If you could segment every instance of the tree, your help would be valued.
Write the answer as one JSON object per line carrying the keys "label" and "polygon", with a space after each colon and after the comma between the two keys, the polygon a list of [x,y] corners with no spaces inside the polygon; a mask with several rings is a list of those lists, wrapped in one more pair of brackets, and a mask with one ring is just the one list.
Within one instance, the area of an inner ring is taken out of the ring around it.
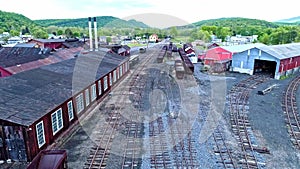
{"label": "tree", "polygon": [[268,44],[266,45],[270,44],[270,36],[266,33],[263,34],[263,35],[259,37],[259,42],[263,43],[264,44]]}
{"label": "tree", "polygon": [[216,34],[217,28],[217,26],[207,26],[205,25],[201,27],[201,30],[209,32],[211,34]]}
{"label": "tree", "polygon": [[229,27],[218,27],[216,31],[216,36],[221,39],[222,39],[223,42],[227,36],[231,36],[232,34],[232,33]]}
{"label": "tree", "polygon": [[36,38],[47,39],[48,38],[48,34],[45,30],[39,29],[35,29],[33,33],[33,36]]}
{"label": "tree", "polygon": [[20,34],[20,32],[16,30],[10,30],[10,35],[13,36],[19,36]]}
{"label": "tree", "polygon": [[67,28],[65,31],[65,35],[69,38],[73,37],[73,33],[70,28]]}
{"label": "tree", "polygon": [[73,37],[79,37],[80,35],[80,33],[78,32],[74,32],[73,35]]}
{"label": "tree", "polygon": [[110,44],[108,43],[112,42],[112,38],[109,36],[107,36],[106,39],[107,44]]}
{"label": "tree", "polygon": [[174,26],[173,26],[170,31],[170,34],[173,38],[177,36],[178,34],[177,28]]}
{"label": "tree", "polygon": [[57,29],[57,35],[63,35],[63,30],[59,29],[58,31]]}
{"label": "tree", "polygon": [[209,42],[211,40],[210,33],[207,31],[202,30],[200,29],[197,33],[198,40],[199,39],[205,41],[205,42]]}
{"label": "tree", "polygon": [[23,27],[22,27],[21,31],[22,35],[29,34],[30,34],[29,30],[27,26]]}

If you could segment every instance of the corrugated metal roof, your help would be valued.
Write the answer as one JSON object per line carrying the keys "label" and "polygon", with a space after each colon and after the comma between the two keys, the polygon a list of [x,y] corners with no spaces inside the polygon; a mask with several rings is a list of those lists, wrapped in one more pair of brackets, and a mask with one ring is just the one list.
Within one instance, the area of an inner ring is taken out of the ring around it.
{"label": "corrugated metal roof", "polygon": [[300,56],[300,43],[292,43],[288,44],[276,45],[260,47],[258,48],[268,53],[281,60],[283,59],[292,58],[290,57]]}
{"label": "corrugated metal roof", "polygon": [[116,54],[110,54],[99,51],[80,55],[79,57],[48,65],[0,79],[0,119],[8,121],[17,124],[28,126],[33,123],[77,93],[94,82],[97,79],[99,79],[117,67],[121,63],[128,59],[128,57],[122,57]]}
{"label": "corrugated metal roof", "polygon": [[[26,55],[24,59],[24,63],[20,63],[20,64],[8,67],[5,68],[5,69],[13,74],[16,74],[25,71],[37,68],[42,66],[51,64],[59,62],[65,60],[69,59],[74,58],[75,55],[78,55],[83,48],[81,47],[76,47],[78,48],[62,49],[61,49],[47,57],[48,58],[40,58],[36,57],[37,60],[30,61],[29,59],[33,56],[26,58],[27,57]],[[25,62],[26,60],[29,62]],[[4,61],[7,62],[7,61],[8,60]]]}
{"label": "corrugated metal roof", "polygon": [[5,48],[0,48],[0,66],[4,68],[14,66],[21,64],[30,62],[45,58],[49,56],[50,52],[50,51],[45,50],[43,54],[42,55],[41,50],[40,48],[36,48],[18,47],[3,47]]}
{"label": "corrugated metal roof", "polygon": [[252,48],[256,47],[267,46],[267,45],[260,43],[255,43],[253,44],[246,44],[240,45],[224,46],[219,46],[222,48],[232,53],[239,53]]}

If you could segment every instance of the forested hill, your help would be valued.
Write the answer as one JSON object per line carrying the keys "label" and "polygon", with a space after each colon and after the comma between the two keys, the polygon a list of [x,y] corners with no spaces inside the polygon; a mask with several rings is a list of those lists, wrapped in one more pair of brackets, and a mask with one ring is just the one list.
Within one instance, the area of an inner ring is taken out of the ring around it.
{"label": "forested hill", "polygon": [[36,25],[33,21],[26,17],[20,14],[18,14],[10,12],[5,12],[0,10],[0,32],[5,31],[17,30],[26,29],[26,27],[30,29],[31,28],[35,27]]}
{"label": "forested hill", "polygon": [[210,26],[227,27],[243,27],[254,26],[258,26],[264,28],[276,28],[279,26],[278,24],[262,20],[245,18],[234,17],[232,18],[222,18],[216,19],[204,20],[197,22],[196,22],[192,24],[198,27],[199,26]]}
{"label": "forested hill", "polygon": [[[97,26],[100,27],[104,27],[113,28],[111,27],[120,28],[148,28],[149,26],[141,22],[139,22],[135,20],[130,20],[128,21],[124,20],[111,16],[98,16],[100,17],[96,17],[97,21]],[[79,27],[83,28],[87,27],[88,18],[79,18],[77,19],[53,19],[39,20],[35,20],[34,22],[39,25],[47,27],[48,26],[68,27]]]}

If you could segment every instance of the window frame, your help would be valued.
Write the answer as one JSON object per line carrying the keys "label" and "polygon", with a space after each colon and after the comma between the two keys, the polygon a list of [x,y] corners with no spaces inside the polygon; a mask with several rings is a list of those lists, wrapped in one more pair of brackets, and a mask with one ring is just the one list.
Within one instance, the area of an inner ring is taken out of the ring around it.
{"label": "window frame", "polygon": [[109,73],[109,84],[111,87],[113,83],[112,80],[112,73]]}
{"label": "window frame", "polygon": [[[76,96],[75,101],[76,99],[76,109],[77,113],[81,113],[84,109],[84,102],[83,93],[80,93],[80,94]],[[77,100],[78,102],[78,98],[81,98],[81,104],[78,104]],[[79,109],[80,108],[82,109]]]}
{"label": "window frame", "polygon": [[97,96],[96,89],[96,84],[93,84],[91,87],[91,100],[92,102],[96,100]]}
{"label": "window frame", "polygon": [[123,64],[122,64],[119,69],[120,71],[120,77],[124,76],[123,75]]}
{"label": "window frame", "polygon": [[117,70],[114,70],[113,73],[113,82],[116,82],[117,80]]}
{"label": "window frame", "polygon": [[90,95],[89,88],[84,91],[85,101],[86,107],[90,105]]}
{"label": "window frame", "polygon": [[[37,140],[38,148],[40,148],[44,145],[45,145],[46,142],[45,137],[45,133],[43,121],[40,121],[40,122],[36,124],[36,132]],[[40,124],[42,128],[41,127],[42,130],[42,134],[41,132],[42,135],[42,139],[44,140],[40,140],[39,133],[39,128],[38,127]],[[42,141],[42,143],[39,142]]]}
{"label": "window frame", "polygon": [[104,85],[104,90],[105,92],[108,88],[108,76],[106,76],[108,75],[104,76],[103,80],[104,82],[102,83],[104,83],[103,87]]}
{"label": "window frame", "polygon": [[[73,102],[71,99],[67,104],[68,113],[69,119],[69,121],[72,121],[74,119],[74,115]],[[71,105],[72,106],[69,105],[70,103]]]}
{"label": "window frame", "polygon": [[[52,128],[53,136],[57,134],[63,127],[64,126],[63,123],[63,119],[62,108],[57,109],[55,112],[54,111],[51,115],[51,124]],[[55,118],[55,125],[53,119]],[[55,129],[54,127],[56,127],[56,131]],[[59,117],[60,115],[60,119]]]}
{"label": "window frame", "polygon": [[102,89],[101,78],[98,82],[98,87],[99,97],[102,93]]}

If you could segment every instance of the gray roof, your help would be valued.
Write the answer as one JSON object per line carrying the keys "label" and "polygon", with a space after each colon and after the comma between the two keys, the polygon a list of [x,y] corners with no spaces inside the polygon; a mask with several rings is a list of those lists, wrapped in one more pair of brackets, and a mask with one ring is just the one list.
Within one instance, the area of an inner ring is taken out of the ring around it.
{"label": "gray roof", "polygon": [[35,47],[36,44],[32,43],[19,43],[14,46],[15,47],[24,47],[31,48]]}
{"label": "gray roof", "polygon": [[62,42],[60,43],[66,42],[66,39],[34,39],[32,40],[38,41],[44,43],[57,43]]}
{"label": "gray roof", "polygon": [[128,59],[128,57],[122,57],[116,54],[110,54],[100,51],[98,52],[90,52],[85,54],[81,54],[78,58],[74,58],[57,63],[45,66],[0,79],[0,119],[17,124],[25,126],[29,126],[76,94],[117,67],[117,66]]}
{"label": "gray roof", "polygon": [[252,43],[254,44],[250,43],[252,44],[235,45],[229,46],[219,46],[222,48],[232,53],[239,53],[252,48],[256,47],[267,46],[267,45],[260,43]]}
{"label": "gray roof", "polygon": [[300,43],[289,43],[291,44],[274,45],[270,46],[260,47],[258,48],[272,55],[276,58],[280,59],[280,60],[294,57],[299,56],[300,56]]}
{"label": "gray roof", "polygon": [[41,49],[40,48],[26,47],[5,47],[1,48],[0,46],[0,66],[4,68],[19,65],[17,64],[22,64],[34,61],[41,59],[47,58],[49,56],[50,52],[49,50],[45,50],[43,54],[39,53],[41,52]]}

